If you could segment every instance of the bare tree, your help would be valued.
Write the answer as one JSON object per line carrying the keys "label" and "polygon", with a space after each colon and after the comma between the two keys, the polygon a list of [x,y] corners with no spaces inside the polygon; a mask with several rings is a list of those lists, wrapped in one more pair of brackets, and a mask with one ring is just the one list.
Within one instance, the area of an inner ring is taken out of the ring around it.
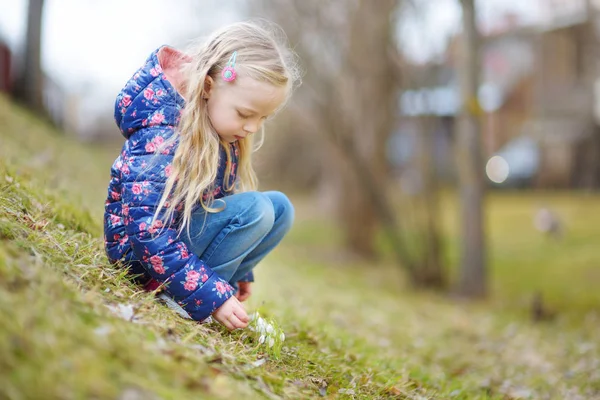
{"label": "bare tree", "polygon": [[460,192],[462,240],[461,247],[461,265],[458,291],[460,295],[471,297],[481,297],[486,295],[487,287],[486,256],[484,234],[483,207],[484,195],[483,158],[481,140],[480,118],[482,113],[478,100],[479,74],[479,37],[476,25],[476,13],[474,0],[461,0],[463,11],[463,34],[461,64],[458,68],[460,74],[463,104],[458,123],[456,150]]}
{"label": "bare tree", "polygon": [[375,256],[374,243],[378,227],[378,216],[385,215],[386,225],[393,224],[393,213],[385,192],[388,168],[385,151],[387,140],[395,125],[395,98],[398,86],[397,73],[390,52],[393,48],[392,19],[397,0],[385,0],[374,3],[363,0],[322,2],[309,0],[301,2],[264,2],[262,12],[282,24],[308,68],[303,89],[299,95],[301,100],[296,102],[296,112],[305,116],[304,127],[306,131],[318,132],[325,138],[324,145],[323,185],[329,187],[343,229],[348,247],[360,255],[371,257]]}
{"label": "bare tree", "polygon": [[43,98],[43,77],[41,67],[41,31],[44,0],[29,0],[27,23],[26,43],[24,50],[23,62],[22,67],[18,69],[18,73],[12,94],[32,109],[40,113],[44,113]]}
{"label": "bare tree", "polygon": [[[289,110],[282,117],[292,122],[286,123],[287,134],[294,137],[294,148],[308,148],[298,145],[297,141],[311,141],[315,152],[320,153],[322,171],[319,194],[331,198],[329,203],[334,206],[349,249],[365,257],[374,257],[377,233],[382,229],[399,265],[407,270],[412,281],[417,286],[443,287],[442,273],[432,278],[439,265],[439,243],[428,229],[434,226],[424,213],[426,202],[412,203],[398,215],[399,200],[392,202],[389,197],[390,169],[386,148],[398,121],[398,98],[400,86],[400,58],[394,36],[399,0],[385,0],[374,2],[363,0],[335,0],[328,2],[309,0],[294,2],[255,0],[259,15],[268,17],[283,26],[290,41],[299,54],[306,71],[304,82]],[[415,240],[421,242],[419,246],[413,246]],[[429,206],[436,201],[432,197]],[[435,264],[435,268],[426,267]]]}

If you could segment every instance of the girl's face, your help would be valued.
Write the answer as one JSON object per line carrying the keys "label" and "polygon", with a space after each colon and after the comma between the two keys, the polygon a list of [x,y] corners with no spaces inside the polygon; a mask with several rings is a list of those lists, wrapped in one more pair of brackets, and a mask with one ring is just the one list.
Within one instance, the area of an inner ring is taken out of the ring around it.
{"label": "girl's face", "polygon": [[216,81],[208,76],[206,83],[208,114],[211,122],[216,131],[223,140],[230,143],[255,133],[260,129],[265,120],[273,114],[285,100],[286,88],[255,80],[249,77],[238,74],[237,80],[228,83],[220,78]]}

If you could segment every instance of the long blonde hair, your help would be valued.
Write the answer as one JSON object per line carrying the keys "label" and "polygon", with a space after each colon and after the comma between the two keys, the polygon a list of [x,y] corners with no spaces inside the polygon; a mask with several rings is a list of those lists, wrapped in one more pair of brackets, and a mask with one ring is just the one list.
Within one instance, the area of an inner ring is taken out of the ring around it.
{"label": "long blonde hair", "polygon": [[[208,212],[219,212],[219,208],[210,207],[213,202],[212,186],[217,176],[219,161],[219,146],[224,146],[227,154],[227,163],[224,182],[228,182],[231,175],[231,150],[229,145],[221,141],[210,121],[206,101],[205,80],[209,76],[216,82],[234,51],[237,51],[236,72],[257,80],[286,88],[286,97],[281,107],[286,103],[299,79],[299,74],[295,55],[285,44],[283,31],[274,24],[262,22],[243,22],[230,25],[214,33],[204,42],[191,48],[186,54],[186,60],[191,61],[184,64],[182,72],[185,79],[185,106],[172,141],[180,140],[171,165],[171,171],[154,217],[169,221],[173,217],[175,210],[182,211],[179,231],[189,227],[192,211],[199,203]],[[239,153],[237,178],[231,190],[238,192],[257,189],[257,178],[251,162],[251,154],[261,146],[265,133],[261,128],[261,140],[255,145],[251,134],[238,142]]]}

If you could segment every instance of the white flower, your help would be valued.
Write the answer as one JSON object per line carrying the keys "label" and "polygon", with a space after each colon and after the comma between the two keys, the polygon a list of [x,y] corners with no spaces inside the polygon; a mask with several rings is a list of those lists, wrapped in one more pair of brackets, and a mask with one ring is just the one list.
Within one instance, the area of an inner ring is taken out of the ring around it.
{"label": "white flower", "polygon": [[274,339],[271,337],[269,337],[268,340],[268,345],[269,347],[273,347],[274,343]]}
{"label": "white flower", "polygon": [[283,342],[285,339],[285,335],[282,331],[280,334],[280,340]]}
{"label": "white flower", "polygon": [[267,332],[269,333],[273,333],[273,326],[269,324],[268,324],[266,328]]}
{"label": "white flower", "polygon": [[266,323],[264,319],[260,318],[258,318],[257,322],[257,326],[260,331],[263,332],[265,329]]}
{"label": "white flower", "polygon": [[259,339],[259,343],[261,344],[265,342],[265,335],[261,335]]}

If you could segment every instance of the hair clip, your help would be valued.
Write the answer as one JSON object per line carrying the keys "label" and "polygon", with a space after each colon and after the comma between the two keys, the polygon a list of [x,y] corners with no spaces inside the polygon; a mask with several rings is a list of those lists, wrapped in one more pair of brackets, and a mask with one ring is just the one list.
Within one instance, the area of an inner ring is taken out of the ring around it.
{"label": "hair clip", "polygon": [[224,68],[222,72],[222,76],[225,81],[230,82],[234,81],[236,78],[236,72],[234,68],[236,63],[237,51],[234,51],[229,60],[226,67]]}

